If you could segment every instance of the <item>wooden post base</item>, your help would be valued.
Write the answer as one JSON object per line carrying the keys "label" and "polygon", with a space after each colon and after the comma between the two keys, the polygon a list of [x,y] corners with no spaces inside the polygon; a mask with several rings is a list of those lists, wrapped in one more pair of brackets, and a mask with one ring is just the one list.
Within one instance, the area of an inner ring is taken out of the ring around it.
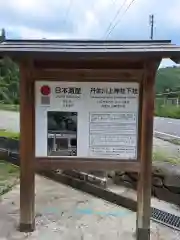
{"label": "wooden post base", "polygon": [[30,224],[20,223],[19,227],[19,231],[22,232],[33,232],[35,229],[35,223]]}
{"label": "wooden post base", "polygon": [[150,229],[147,229],[137,228],[136,236],[136,240],[150,240]]}

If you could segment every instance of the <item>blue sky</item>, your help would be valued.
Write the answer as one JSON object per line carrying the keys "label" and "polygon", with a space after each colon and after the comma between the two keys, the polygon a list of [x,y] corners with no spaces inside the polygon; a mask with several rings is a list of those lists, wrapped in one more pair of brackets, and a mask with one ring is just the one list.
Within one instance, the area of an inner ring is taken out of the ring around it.
{"label": "blue sky", "polygon": [[[154,39],[170,39],[174,43],[180,45],[180,0],[135,0],[127,11],[126,10],[132,0],[62,0],[0,0],[0,28],[5,28],[7,33],[7,38],[48,38],[55,39],[59,38],[72,39],[103,39],[107,36],[106,32],[111,21],[113,29],[108,36],[108,39],[119,39],[123,40],[144,39],[149,39],[150,32],[149,19],[149,14],[154,14],[155,18]],[[169,60],[162,61],[162,67],[173,63]],[[118,17],[112,22],[119,8],[121,8]]]}

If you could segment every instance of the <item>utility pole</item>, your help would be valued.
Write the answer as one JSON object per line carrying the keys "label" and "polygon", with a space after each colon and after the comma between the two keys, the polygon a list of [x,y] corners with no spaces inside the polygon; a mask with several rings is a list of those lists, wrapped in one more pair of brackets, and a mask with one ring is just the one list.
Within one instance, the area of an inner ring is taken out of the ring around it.
{"label": "utility pole", "polygon": [[150,39],[153,40],[154,32],[154,15],[153,14],[149,16],[150,25],[151,29],[150,35]]}

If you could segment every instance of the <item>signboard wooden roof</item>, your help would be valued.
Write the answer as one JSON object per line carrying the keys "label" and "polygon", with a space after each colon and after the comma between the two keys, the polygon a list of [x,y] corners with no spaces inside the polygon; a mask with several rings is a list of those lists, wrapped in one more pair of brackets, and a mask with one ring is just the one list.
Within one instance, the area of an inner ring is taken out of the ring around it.
{"label": "signboard wooden roof", "polygon": [[126,57],[133,58],[149,58],[147,57],[156,58],[169,58],[176,62],[176,63],[180,62],[180,47],[172,44],[170,40],[144,41],[118,41],[88,40],[6,40],[0,43],[0,57],[7,55],[18,59],[21,58],[30,57],[36,59],[42,59],[46,58],[49,59],[53,59],[78,58],[105,58],[103,57],[112,58],[122,58]]}
{"label": "signboard wooden roof", "polygon": [[[180,62],[180,48],[169,41],[96,41],[36,40],[7,40],[0,43],[0,57],[8,56],[20,62],[20,71],[21,75],[20,82],[21,104],[20,118],[21,122],[21,143],[20,147],[21,171],[21,208],[20,229],[31,231],[34,227],[34,179],[35,169],[59,169],[100,170],[115,170],[139,172],[137,203],[137,240],[145,240],[150,239],[150,212],[152,148],[154,103],[154,89],[155,75],[158,65],[163,58],[169,58],[176,62]],[[73,115],[74,124],[66,124],[62,120],[58,130],[68,128],[75,132],[76,139],[69,134],[66,143],[67,154],[71,151],[72,155],[64,156],[64,140],[59,147],[58,131],[52,138],[52,132],[55,128],[52,120],[58,117],[57,123],[62,117],[68,123],[67,115]],[[48,95],[53,88],[51,97],[44,96],[42,89],[45,85]],[[59,153],[63,150],[63,156]],[[70,100],[69,95],[72,95]]]}

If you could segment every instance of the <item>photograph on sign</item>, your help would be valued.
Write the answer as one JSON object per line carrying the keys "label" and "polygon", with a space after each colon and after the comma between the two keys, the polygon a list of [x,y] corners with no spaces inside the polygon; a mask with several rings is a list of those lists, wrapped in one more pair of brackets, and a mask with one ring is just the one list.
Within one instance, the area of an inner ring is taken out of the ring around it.
{"label": "photograph on sign", "polygon": [[111,158],[120,160],[123,159],[132,160],[137,158],[138,123],[139,97],[139,85],[135,82],[77,82],[37,81],[35,87],[36,104],[35,108],[36,113],[35,122],[36,129],[35,133],[36,139],[36,157],[52,157],[65,156],[89,158]]}
{"label": "photograph on sign", "polygon": [[50,156],[76,156],[77,154],[77,112],[66,112],[52,111],[48,111],[47,114],[48,136],[47,145],[48,151],[47,155]]}

